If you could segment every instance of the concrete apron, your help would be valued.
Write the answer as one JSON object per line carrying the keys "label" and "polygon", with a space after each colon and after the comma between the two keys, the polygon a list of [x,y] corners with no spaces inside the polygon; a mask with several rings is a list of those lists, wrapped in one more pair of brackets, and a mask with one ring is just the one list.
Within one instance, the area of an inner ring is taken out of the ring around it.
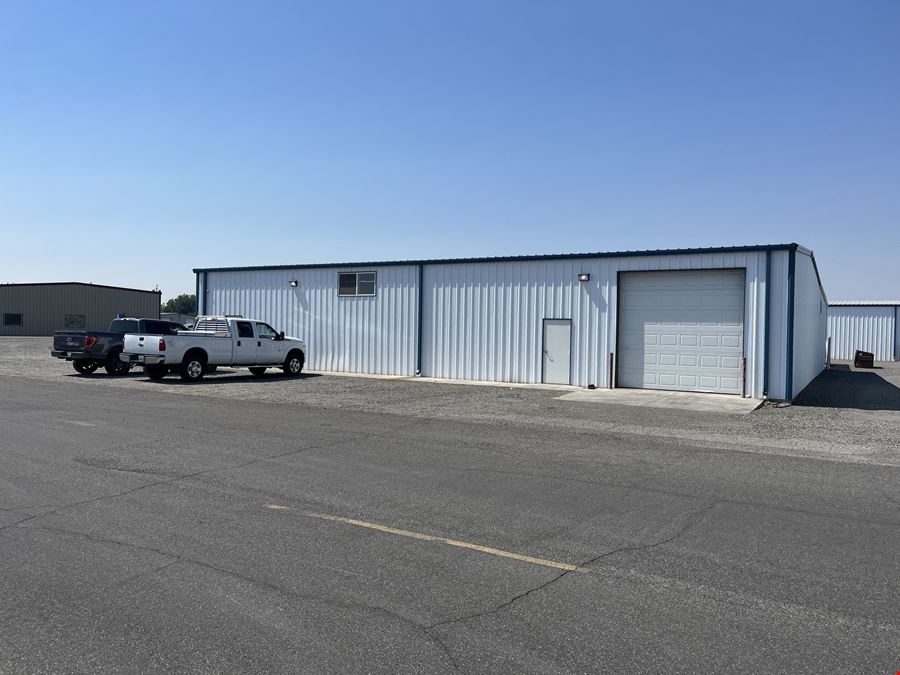
{"label": "concrete apron", "polygon": [[612,389],[579,390],[559,396],[556,400],[593,403],[637,406],[735,414],[749,414],[763,404],[762,400],[731,395],[655,390],[618,388]]}

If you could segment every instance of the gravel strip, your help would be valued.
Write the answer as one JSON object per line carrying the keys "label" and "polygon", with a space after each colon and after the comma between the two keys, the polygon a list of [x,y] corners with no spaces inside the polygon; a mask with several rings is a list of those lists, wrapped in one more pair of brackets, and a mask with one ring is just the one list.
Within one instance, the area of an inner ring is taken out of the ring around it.
{"label": "gravel strip", "polygon": [[264,377],[255,377],[244,369],[223,369],[196,384],[186,384],[173,374],[160,382],[149,381],[138,368],[125,377],[113,378],[101,370],[90,376],[77,375],[70,363],[49,357],[51,339],[0,337],[0,376],[72,383],[87,387],[101,386],[188,396],[262,401],[280,404],[381,413],[422,418],[455,419],[497,425],[531,425],[577,431],[643,435],[681,440],[692,446],[825,459],[836,461],[900,465],[900,363],[886,363],[876,370],[858,371],[843,363],[821,375],[791,406],[780,408],[768,404],[748,416],[562,401],[559,391],[540,388],[461,385],[385,378],[334,376],[306,373],[299,379],[288,379],[272,368]]}

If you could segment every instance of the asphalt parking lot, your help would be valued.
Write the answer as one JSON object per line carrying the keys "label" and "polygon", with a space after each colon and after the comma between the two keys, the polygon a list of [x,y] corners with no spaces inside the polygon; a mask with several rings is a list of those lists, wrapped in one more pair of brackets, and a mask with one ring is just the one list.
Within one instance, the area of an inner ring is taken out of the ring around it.
{"label": "asphalt parking lot", "polygon": [[0,338],[0,671],[399,672],[896,672],[900,667],[897,567],[900,515],[900,370],[894,363],[868,373],[840,367],[826,374],[793,405],[736,416],[561,401],[555,390],[453,385],[310,374],[297,380],[226,371],[194,385],[142,377],[77,376],[69,364],[50,359],[47,339]]}

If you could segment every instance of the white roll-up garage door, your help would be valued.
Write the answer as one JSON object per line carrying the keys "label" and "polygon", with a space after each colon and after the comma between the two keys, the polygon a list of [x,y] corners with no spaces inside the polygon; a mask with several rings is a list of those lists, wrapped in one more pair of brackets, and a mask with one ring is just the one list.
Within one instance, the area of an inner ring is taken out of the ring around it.
{"label": "white roll-up garage door", "polygon": [[617,385],[623,387],[742,394],[742,376],[744,297],[745,270],[705,270],[701,271],[633,272],[621,273],[619,277],[618,344]]}

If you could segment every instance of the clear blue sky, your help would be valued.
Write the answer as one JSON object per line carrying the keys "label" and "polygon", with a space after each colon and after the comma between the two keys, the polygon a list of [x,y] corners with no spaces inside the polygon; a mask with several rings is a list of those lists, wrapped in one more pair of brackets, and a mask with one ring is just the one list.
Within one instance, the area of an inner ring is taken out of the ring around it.
{"label": "clear blue sky", "polygon": [[798,241],[814,250],[831,299],[900,297],[900,2],[893,0],[782,2],[536,2],[389,0],[350,2],[83,2],[29,0],[0,3],[0,282],[77,280],[162,289],[164,298],[194,290],[194,266],[235,265],[570,252]]}

